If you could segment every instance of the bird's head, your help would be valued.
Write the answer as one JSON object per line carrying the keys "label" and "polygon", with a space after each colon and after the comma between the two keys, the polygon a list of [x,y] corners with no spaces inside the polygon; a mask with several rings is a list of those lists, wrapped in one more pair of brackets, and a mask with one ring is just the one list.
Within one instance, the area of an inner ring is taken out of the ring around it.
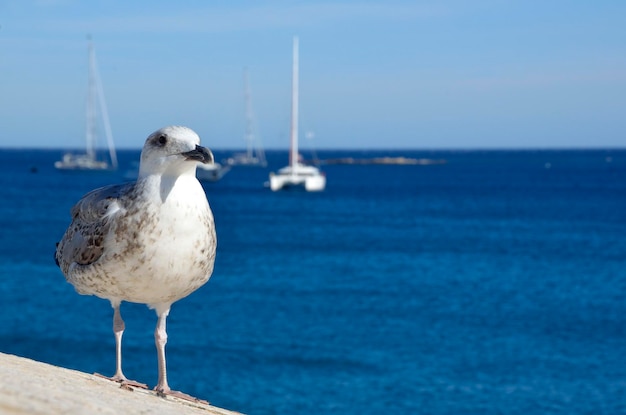
{"label": "bird's head", "polygon": [[192,129],[182,126],[167,126],[156,131],[147,138],[141,153],[140,170],[140,177],[152,174],[179,176],[183,174],[195,174],[196,167],[198,162],[207,164],[215,162],[212,152],[207,148],[200,146],[200,138]]}

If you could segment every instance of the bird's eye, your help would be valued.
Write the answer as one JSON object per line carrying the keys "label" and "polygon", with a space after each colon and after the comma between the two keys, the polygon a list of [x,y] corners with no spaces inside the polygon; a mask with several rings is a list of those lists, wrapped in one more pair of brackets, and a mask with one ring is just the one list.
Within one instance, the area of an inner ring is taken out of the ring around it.
{"label": "bird's eye", "polygon": [[163,146],[164,145],[167,143],[167,137],[164,135],[160,135],[162,136],[159,136],[157,141],[159,145]]}

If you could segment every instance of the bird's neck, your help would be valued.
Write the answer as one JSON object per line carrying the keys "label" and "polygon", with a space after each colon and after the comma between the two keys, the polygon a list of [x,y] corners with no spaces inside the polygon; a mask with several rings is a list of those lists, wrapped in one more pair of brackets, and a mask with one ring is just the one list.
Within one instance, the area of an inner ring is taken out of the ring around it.
{"label": "bird's neck", "polygon": [[142,182],[147,189],[150,189],[149,192],[157,197],[161,200],[161,203],[165,203],[175,189],[178,192],[187,193],[187,188],[199,185],[194,173],[190,174],[187,173],[175,175],[163,174],[149,174],[142,176],[140,176],[138,180]]}

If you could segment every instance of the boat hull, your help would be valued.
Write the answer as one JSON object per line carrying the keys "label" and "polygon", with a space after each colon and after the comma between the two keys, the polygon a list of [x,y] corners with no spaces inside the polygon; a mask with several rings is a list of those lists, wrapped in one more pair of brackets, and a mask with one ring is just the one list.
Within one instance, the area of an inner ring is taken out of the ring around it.
{"label": "boat hull", "polygon": [[62,170],[115,170],[105,161],[97,160],[87,154],[81,155],[66,153],[61,161],[56,161],[54,164],[55,168]]}
{"label": "boat hull", "polygon": [[310,192],[322,191],[325,189],[326,179],[324,175],[310,176],[306,177],[280,174],[270,174],[270,190],[275,191],[294,189],[301,189]]}

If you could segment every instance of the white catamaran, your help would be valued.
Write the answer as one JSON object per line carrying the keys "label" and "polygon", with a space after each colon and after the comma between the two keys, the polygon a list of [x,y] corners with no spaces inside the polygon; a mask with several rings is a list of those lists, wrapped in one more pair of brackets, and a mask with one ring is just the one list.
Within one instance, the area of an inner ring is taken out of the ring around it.
{"label": "white catamaran", "polygon": [[317,167],[302,164],[299,160],[298,145],[298,99],[299,45],[298,38],[294,36],[293,43],[293,63],[292,86],[292,106],[291,131],[289,165],[280,169],[277,173],[270,173],[269,177],[271,190],[274,191],[296,187],[303,188],[307,191],[321,191],[325,189],[326,181],[325,175],[319,171]]}
{"label": "white catamaran", "polygon": [[[61,161],[55,161],[55,168],[62,170],[116,170],[118,166],[117,158],[111,131],[102,85],[97,68],[94,48],[90,38],[88,42],[89,62],[88,95],[87,99],[86,122],[86,150],[84,154],[65,153]],[[109,150],[110,162],[96,159],[97,125],[97,121],[98,111],[102,117]]]}

